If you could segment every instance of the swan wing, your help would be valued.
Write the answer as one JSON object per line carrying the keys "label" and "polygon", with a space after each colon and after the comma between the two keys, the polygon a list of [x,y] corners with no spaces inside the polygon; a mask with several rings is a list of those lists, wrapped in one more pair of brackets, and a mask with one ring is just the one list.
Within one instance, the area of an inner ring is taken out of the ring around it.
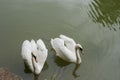
{"label": "swan wing", "polygon": [[71,38],[61,34],[59,37],[66,42],[71,43],[77,44],[76,43],[72,38]]}
{"label": "swan wing", "polygon": [[43,41],[41,40],[43,39],[38,39],[40,40],[37,40],[38,53],[38,55],[39,59],[38,57],[40,63],[44,63],[46,61],[48,54],[48,50],[45,45]]}
{"label": "swan wing", "polygon": [[43,39],[39,39],[38,41],[37,39],[37,45],[38,49],[43,50],[47,50],[47,49],[43,41],[41,40]]}
{"label": "swan wing", "polygon": [[37,40],[38,54],[39,58],[41,62],[43,61],[44,63],[46,59],[48,54],[48,50],[45,45],[43,41],[41,40],[43,39],[38,39],[40,40]]}
{"label": "swan wing", "polygon": [[30,59],[31,57],[31,45],[29,41],[27,40],[25,40],[22,45],[22,50],[21,54],[23,59]]}
{"label": "swan wing", "polygon": [[74,53],[71,51],[65,46],[64,45],[64,41],[63,40],[59,38],[54,38],[56,39],[51,39],[51,44],[53,48],[56,52],[56,55],[63,59],[64,60],[69,61],[67,62],[72,62],[76,59]]}
{"label": "swan wing", "polygon": [[30,70],[34,71],[33,70],[33,67],[31,57],[32,59],[31,52],[32,52],[31,49],[31,43],[27,40],[25,40],[22,45],[22,48],[21,55],[25,63],[29,66]]}
{"label": "swan wing", "polygon": [[64,40],[64,42],[67,48],[73,52],[75,52],[75,47],[76,43],[73,39],[61,34],[59,37],[63,40]]}
{"label": "swan wing", "polygon": [[33,57],[33,62],[35,69],[35,73],[38,74],[40,73],[42,69],[47,58],[48,52],[48,51],[44,43],[40,38],[38,41],[37,39],[37,44],[35,45],[37,45],[36,58],[38,62],[35,61]]}
{"label": "swan wing", "polygon": [[63,49],[64,45],[64,41],[63,40],[59,38],[54,38],[56,39],[51,39],[51,43],[52,47],[56,52],[57,57],[58,56],[61,55],[60,51],[62,47]]}
{"label": "swan wing", "polygon": [[37,51],[37,47],[36,43],[32,38],[31,43],[31,49],[33,52]]}
{"label": "swan wing", "polygon": [[64,48],[60,50],[60,51],[63,55],[59,57],[63,57],[63,59],[69,62],[75,62],[76,61],[76,57],[75,53],[68,49],[69,48],[64,47]]}
{"label": "swan wing", "polygon": [[56,39],[51,39],[51,44],[54,50],[58,50],[60,48],[64,47],[64,41],[63,40],[59,38],[54,38]]}

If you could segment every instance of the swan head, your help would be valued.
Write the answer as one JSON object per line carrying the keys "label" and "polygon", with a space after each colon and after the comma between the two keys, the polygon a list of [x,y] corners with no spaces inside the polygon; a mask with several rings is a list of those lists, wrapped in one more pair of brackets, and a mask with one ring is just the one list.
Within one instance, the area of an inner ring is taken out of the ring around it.
{"label": "swan head", "polygon": [[38,60],[37,56],[35,52],[32,52],[31,55],[32,55],[32,59],[34,59],[37,64]]}
{"label": "swan head", "polygon": [[83,49],[81,45],[80,44],[76,44],[75,49],[76,53],[75,51],[76,55],[76,63],[79,64],[81,63],[81,60],[80,53],[83,54]]}
{"label": "swan head", "polygon": [[80,44],[76,44],[76,49],[79,49],[82,55],[83,54],[84,54],[83,48]]}

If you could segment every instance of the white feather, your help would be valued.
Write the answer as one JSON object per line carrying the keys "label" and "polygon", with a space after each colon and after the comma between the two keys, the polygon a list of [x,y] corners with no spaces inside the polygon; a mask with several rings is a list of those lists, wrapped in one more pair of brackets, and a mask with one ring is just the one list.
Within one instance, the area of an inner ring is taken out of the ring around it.
{"label": "white feather", "polygon": [[[40,39],[36,41],[38,42],[37,43],[33,40],[31,40],[31,42],[27,40],[24,41],[22,45],[22,50],[21,54],[24,61],[28,66],[31,71],[35,74],[40,74],[41,71],[47,58],[48,52],[46,47],[45,46],[44,42]],[[34,53],[35,58],[36,56],[37,61],[37,63],[34,57],[32,56]]]}
{"label": "white feather", "polygon": [[[57,38],[51,39],[51,44],[54,50],[56,51],[56,55],[60,57],[61,58],[66,61],[75,63],[80,64],[81,62],[81,58],[79,52],[80,51],[76,51],[76,47],[79,47],[77,43],[76,45],[76,43],[73,39],[68,37],[64,35],[60,35],[59,37],[61,38]],[[78,57],[78,61],[77,63],[77,59]]]}

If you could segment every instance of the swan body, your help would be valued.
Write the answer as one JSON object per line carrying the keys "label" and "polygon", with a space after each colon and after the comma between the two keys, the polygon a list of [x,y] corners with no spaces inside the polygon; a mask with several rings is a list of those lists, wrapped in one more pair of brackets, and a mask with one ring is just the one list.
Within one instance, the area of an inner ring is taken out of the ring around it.
{"label": "swan body", "polygon": [[41,39],[37,40],[37,42],[33,41],[35,40],[30,40],[32,41],[25,40],[22,45],[22,50],[21,54],[23,59],[25,63],[33,73],[37,75],[40,74],[41,71],[47,58],[48,52],[48,51],[44,43]]}
{"label": "swan body", "polygon": [[83,53],[83,49],[81,45],[80,44],[76,44],[76,43],[73,39],[68,37],[64,35],[60,35],[59,38],[57,38],[51,39],[51,44],[53,48],[56,52],[56,56],[60,57],[61,58],[66,61],[75,63],[80,64],[81,62],[80,52],[81,53]]}

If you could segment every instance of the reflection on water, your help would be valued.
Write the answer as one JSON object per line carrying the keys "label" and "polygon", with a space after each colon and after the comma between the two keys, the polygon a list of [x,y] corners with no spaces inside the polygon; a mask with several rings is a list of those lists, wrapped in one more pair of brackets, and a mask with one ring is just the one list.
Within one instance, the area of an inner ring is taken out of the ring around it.
{"label": "reflection on water", "polygon": [[70,64],[70,63],[65,61],[58,57],[55,57],[55,61],[56,65],[60,67],[64,67]]}
{"label": "reflection on water", "polygon": [[[30,70],[28,65],[24,62],[24,68],[25,66],[24,72],[27,74],[29,74],[33,72]],[[48,65],[46,61],[42,70],[43,71],[47,70],[48,69]],[[32,74],[34,75],[34,80],[39,80],[39,75]]]}
{"label": "reflection on water", "polygon": [[81,76],[79,74],[78,75],[76,71],[78,70],[81,64],[75,64],[75,67],[72,73],[72,75],[76,78]]}
{"label": "reflection on water", "polygon": [[[70,64],[72,63],[68,62],[67,62],[58,57],[55,57],[55,61],[56,65],[60,67],[61,69],[69,65]],[[79,75],[75,72],[79,69],[80,65],[81,64],[75,64],[75,66],[72,72],[72,75],[76,78],[80,76],[81,75]]]}
{"label": "reflection on water", "polygon": [[[24,62],[24,68],[25,66],[24,72],[27,73],[32,73],[31,70],[30,70],[28,65]],[[48,65],[46,61],[42,70],[43,71],[48,69]]]}
{"label": "reflection on water", "polygon": [[[89,5],[90,9],[88,15],[89,13],[89,15],[92,19],[94,22],[100,23],[104,26],[106,26],[111,29],[114,29],[116,32],[116,29],[120,29],[120,28],[119,23],[120,25],[120,5],[119,0],[93,0]],[[114,27],[111,25],[115,25],[119,27]]]}

